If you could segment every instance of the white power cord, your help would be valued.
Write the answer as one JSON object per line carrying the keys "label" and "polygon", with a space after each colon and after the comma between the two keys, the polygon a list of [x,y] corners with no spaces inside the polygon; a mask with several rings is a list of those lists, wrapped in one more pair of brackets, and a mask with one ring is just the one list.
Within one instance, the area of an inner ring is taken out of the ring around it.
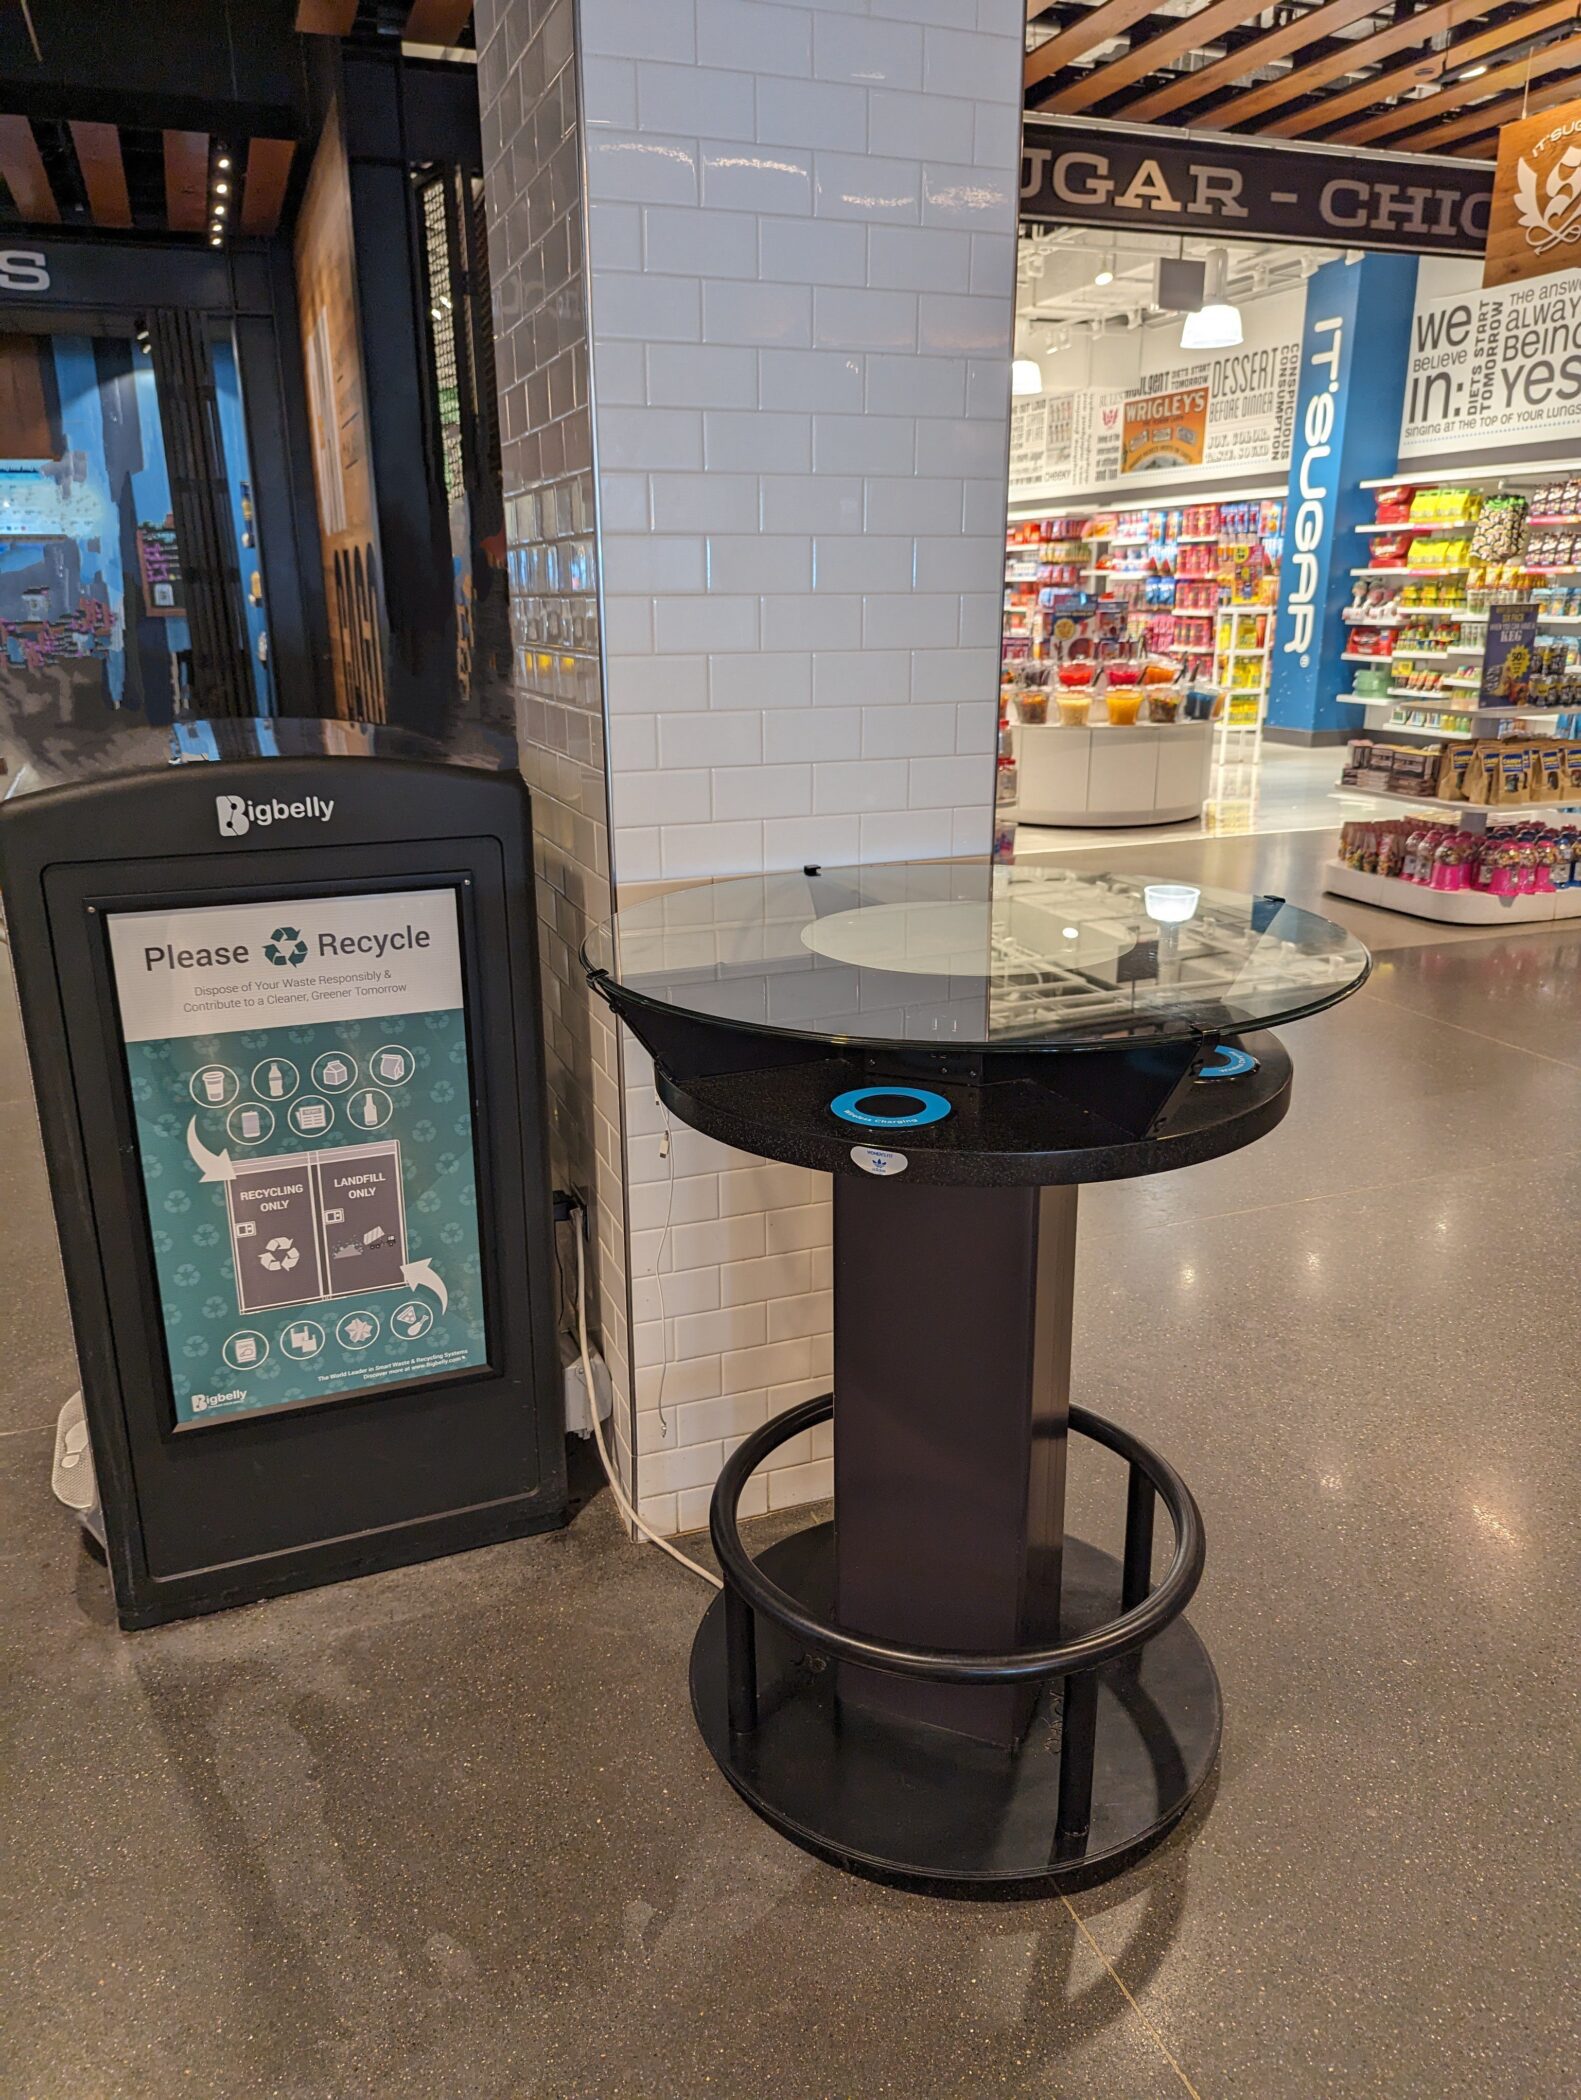
{"label": "white power cord", "polygon": [[719,1575],[681,1552],[672,1542],[652,1529],[634,1508],[620,1481],[607,1446],[593,1378],[587,1330],[584,1232],[586,1217],[582,1205],[572,1206],[571,1219],[576,1241],[577,1271],[576,1307],[581,1365],[596,1446],[616,1505],[628,1522],[640,1533],[686,1569],[716,1589],[724,1589]]}
{"label": "white power cord", "polygon": [[665,1216],[655,1263],[655,1280],[659,1305],[662,1343],[656,1406],[661,1435],[668,1440],[669,1430],[664,1404],[665,1385],[670,1351],[668,1325],[664,1286],[664,1268],[673,1219],[675,1168],[673,1152],[673,1136],[668,1109],[655,1093],[655,1100],[663,1112],[664,1128],[660,1143],[660,1156],[668,1165],[668,1177]]}

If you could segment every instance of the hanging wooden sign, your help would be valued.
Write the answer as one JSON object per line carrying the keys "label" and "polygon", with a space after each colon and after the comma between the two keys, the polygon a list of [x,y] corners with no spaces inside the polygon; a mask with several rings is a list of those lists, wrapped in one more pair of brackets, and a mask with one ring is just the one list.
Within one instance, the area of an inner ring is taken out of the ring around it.
{"label": "hanging wooden sign", "polygon": [[1581,100],[1507,124],[1500,130],[1483,279],[1485,289],[1581,266]]}

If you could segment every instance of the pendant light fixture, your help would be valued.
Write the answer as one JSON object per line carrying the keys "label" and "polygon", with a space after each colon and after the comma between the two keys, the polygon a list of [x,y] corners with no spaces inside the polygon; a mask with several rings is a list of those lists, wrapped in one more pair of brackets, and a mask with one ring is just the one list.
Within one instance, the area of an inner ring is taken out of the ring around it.
{"label": "pendant light fixture", "polygon": [[1228,251],[1217,247],[1207,257],[1203,304],[1184,319],[1180,340],[1182,349],[1217,349],[1238,346],[1244,338],[1241,310],[1227,300]]}

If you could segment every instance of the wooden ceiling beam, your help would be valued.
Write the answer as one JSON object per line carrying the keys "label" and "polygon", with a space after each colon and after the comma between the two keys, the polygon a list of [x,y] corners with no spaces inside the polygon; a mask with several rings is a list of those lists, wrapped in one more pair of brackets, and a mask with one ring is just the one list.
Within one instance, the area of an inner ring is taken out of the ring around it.
{"label": "wooden ceiling beam", "polygon": [[249,143],[238,220],[239,230],[247,235],[268,236],[277,231],[295,151],[295,141],[254,137]]}
{"label": "wooden ceiling beam", "polygon": [[1128,121],[1150,121],[1225,87],[1233,85],[1272,60],[1293,53],[1375,12],[1378,0],[1328,0],[1325,4],[1255,39],[1206,68],[1183,74],[1114,113]]}
{"label": "wooden ceiling beam", "polygon": [[473,0],[414,0],[403,31],[404,41],[445,48],[456,45],[471,15]]}
{"label": "wooden ceiling beam", "polygon": [[22,220],[30,223],[59,224],[61,216],[29,119],[17,114],[0,115],[0,170]]}
{"label": "wooden ceiling beam", "polygon": [[[1220,33],[1246,24],[1249,0],[1209,0],[1209,4],[1187,19],[1133,47],[1125,56],[1091,68],[1085,75],[1037,105],[1038,113],[1078,112],[1123,90],[1167,61],[1211,44]],[[1060,40],[1056,39],[1028,57],[1027,82],[1046,77],[1061,61],[1036,74],[1032,69]]]}
{"label": "wooden ceiling beam", "polygon": [[1483,104],[1453,119],[1429,125],[1392,142],[1394,149],[1414,151],[1436,150],[1448,147],[1452,141],[1474,137],[1528,114],[1534,114],[1574,98],[1581,83],[1573,72],[1545,88],[1511,94],[1499,101]]}
{"label": "wooden ceiling beam", "polygon": [[163,133],[163,150],[167,225],[171,231],[202,232],[208,222],[208,184],[209,136],[206,132],[167,130]]}
{"label": "wooden ceiling beam", "polygon": [[[1153,12],[1158,0],[1102,0],[1084,15],[1026,56],[1025,85],[1030,86],[1047,78],[1100,44],[1126,34],[1135,24]],[[1040,11],[1034,0],[1028,0],[1028,18]]]}
{"label": "wooden ceiling beam", "polygon": [[298,34],[317,34],[341,37],[349,35],[355,23],[358,0],[298,0],[295,27]]}
{"label": "wooden ceiling beam", "polygon": [[100,227],[129,229],[133,224],[118,127],[112,124],[72,119],[69,127],[94,223]]}
{"label": "wooden ceiling beam", "polygon": [[[1487,0],[1442,0],[1442,4],[1429,7],[1378,32],[1308,61],[1276,80],[1259,84],[1211,110],[1209,120],[1214,128],[1232,128],[1402,50],[1425,45],[1430,37],[1485,12]],[[1439,63],[1444,54],[1421,51],[1405,72]],[[1384,76],[1376,76],[1361,92],[1381,87]]]}
{"label": "wooden ceiling beam", "polygon": [[[1423,50],[1408,64],[1376,75],[1305,110],[1295,112],[1260,128],[1274,136],[1299,137],[1407,92],[1412,87],[1440,79],[1512,43],[1525,40],[1576,18],[1578,0],[1549,0],[1547,5],[1530,6],[1513,20],[1493,26],[1443,50]],[[1451,0],[1448,6],[1426,10],[1387,31],[1353,45],[1348,55],[1363,63],[1388,56],[1401,45],[1402,36],[1414,44],[1461,20],[1482,14],[1485,0]],[[1299,93],[1314,85],[1312,69],[1305,69],[1298,83]],[[1226,112],[1213,112],[1215,122]]]}
{"label": "wooden ceiling beam", "polygon": [[1581,35],[1562,39],[1540,52],[1493,69],[1470,81],[1458,81],[1429,98],[1388,109],[1332,135],[1335,143],[1365,143],[1393,132],[1419,132],[1425,120],[1431,130],[1437,125],[1439,113],[1465,107],[1469,103],[1485,103],[1489,96],[1505,90],[1524,90],[1528,80],[1581,64]]}

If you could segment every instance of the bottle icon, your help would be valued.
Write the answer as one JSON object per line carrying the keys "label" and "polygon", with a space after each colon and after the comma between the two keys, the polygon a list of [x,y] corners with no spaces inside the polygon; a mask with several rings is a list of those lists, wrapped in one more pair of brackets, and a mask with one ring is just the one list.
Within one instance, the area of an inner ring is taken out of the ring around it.
{"label": "bottle icon", "polygon": [[266,1090],[271,1097],[278,1098],[284,1094],[284,1079],[278,1063],[271,1063],[266,1074]]}
{"label": "bottle icon", "polygon": [[366,1127],[377,1127],[379,1120],[378,1104],[375,1095],[370,1091],[364,1095],[361,1106],[361,1119]]}

